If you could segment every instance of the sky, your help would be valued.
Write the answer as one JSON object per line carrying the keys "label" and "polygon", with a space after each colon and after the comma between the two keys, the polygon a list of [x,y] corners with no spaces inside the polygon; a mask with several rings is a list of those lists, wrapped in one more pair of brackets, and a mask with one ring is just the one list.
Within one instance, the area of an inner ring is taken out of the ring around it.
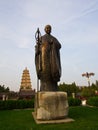
{"label": "sky", "polygon": [[35,34],[38,26],[42,35],[44,35],[44,29],[45,25],[50,24],[52,27],[52,35],[56,37],[60,43],[61,43],[62,47],[60,51],[62,71],[61,81],[57,84],[64,82],[68,84],[75,83],[80,86],[88,86],[86,77],[82,77],[82,74],[88,72],[88,73],[92,72],[96,74],[90,78],[90,82],[93,83],[98,79],[98,53],[97,55],[98,49],[98,0],[0,0],[0,85],[5,85],[5,87],[9,87],[11,91],[19,91],[23,70],[27,67],[29,71],[32,84],[32,89],[36,88],[37,79],[35,67],[35,43],[36,45]]}

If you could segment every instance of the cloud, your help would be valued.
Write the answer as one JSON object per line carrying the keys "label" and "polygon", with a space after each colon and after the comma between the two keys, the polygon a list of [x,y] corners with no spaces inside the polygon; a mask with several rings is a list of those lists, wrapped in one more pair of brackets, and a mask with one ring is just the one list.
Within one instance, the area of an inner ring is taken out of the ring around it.
{"label": "cloud", "polygon": [[[83,18],[83,16],[88,15],[97,11],[98,11],[98,3],[97,5],[98,2],[94,1],[93,2],[91,1],[89,2],[85,3],[87,2],[82,2],[81,4],[81,1],[78,5],[77,3],[75,7],[74,3],[73,5],[72,9],[73,8],[71,13],[67,19],[65,19],[64,23],[69,24],[69,23],[77,20],[81,18]],[[82,7],[81,5],[82,3]]]}
{"label": "cloud", "polygon": [[[43,29],[46,24],[48,23],[53,25],[56,31],[58,30],[56,28],[60,29],[63,22],[65,27],[67,22],[69,25],[69,23],[75,21],[80,18],[94,11],[94,10],[97,10],[97,8],[95,9],[94,6],[95,2],[90,2],[87,7],[87,8],[81,7],[79,11],[78,11],[74,8],[76,8],[75,2],[74,4],[71,0],[70,1],[62,0],[55,3],[55,1],[44,1],[46,0],[38,1],[33,1],[29,0],[31,1],[25,1],[23,4],[22,2],[18,3],[16,1],[16,4],[18,8],[18,10],[17,11],[14,3],[14,8],[11,5],[11,3],[8,3],[9,9],[14,9],[14,10],[14,14],[13,11],[11,16],[10,14],[10,21],[8,18],[8,24],[4,22],[4,24],[0,26],[2,26],[2,32],[3,32],[1,37],[7,38],[12,41],[14,42],[12,43],[17,45],[16,46],[23,48],[27,48],[30,46],[31,38],[33,39],[36,31],[37,27],[40,27],[42,34],[44,33]],[[80,5],[78,2],[78,6],[79,6],[77,9],[81,6]],[[51,5],[55,5],[55,7],[53,6]],[[47,5],[49,6],[44,6]],[[82,9],[84,8],[84,10]],[[13,21],[12,19],[13,17]],[[13,6],[13,3],[12,4]],[[57,14],[59,15],[56,15]],[[56,22],[57,21],[59,22]]]}

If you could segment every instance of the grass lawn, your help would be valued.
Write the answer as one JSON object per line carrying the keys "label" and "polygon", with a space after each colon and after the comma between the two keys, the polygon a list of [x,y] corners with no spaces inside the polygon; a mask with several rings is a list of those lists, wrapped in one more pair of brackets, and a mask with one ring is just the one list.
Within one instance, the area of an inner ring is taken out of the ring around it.
{"label": "grass lawn", "polygon": [[33,118],[32,113],[33,110],[10,110],[0,111],[0,130],[98,130],[98,108],[94,107],[93,108],[89,107],[85,107],[79,106],[81,107],[70,107],[69,112],[69,117],[75,119],[75,121],[70,123],[58,124],[39,124],[41,125],[36,124]]}

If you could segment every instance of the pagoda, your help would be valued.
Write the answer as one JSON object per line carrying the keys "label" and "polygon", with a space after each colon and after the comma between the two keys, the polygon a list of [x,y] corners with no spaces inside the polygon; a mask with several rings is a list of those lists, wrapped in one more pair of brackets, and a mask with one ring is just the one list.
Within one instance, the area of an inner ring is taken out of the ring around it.
{"label": "pagoda", "polygon": [[32,90],[31,80],[30,78],[29,69],[28,71],[27,66],[23,71],[22,77],[21,81],[20,90],[29,90],[27,89]]}
{"label": "pagoda", "polygon": [[35,94],[35,88],[33,91],[32,88],[30,76],[29,69],[28,71],[27,66],[23,71],[21,81],[20,89],[19,94],[19,98],[22,99],[27,98],[25,99],[29,98],[28,99],[33,97]]}

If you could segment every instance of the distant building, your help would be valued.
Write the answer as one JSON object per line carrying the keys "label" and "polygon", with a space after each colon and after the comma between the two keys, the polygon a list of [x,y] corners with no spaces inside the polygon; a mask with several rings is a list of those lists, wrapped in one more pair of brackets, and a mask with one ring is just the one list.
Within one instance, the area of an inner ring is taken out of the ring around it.
{"label": "distant building", "polygon": [[35,93],[35,88],[33,91],[32,88],[31,81],[29,71],[27,68],[27,66],[23,71],[22,75],[20,88],[19,93],[19,99],[30,99],[34,97]]}

